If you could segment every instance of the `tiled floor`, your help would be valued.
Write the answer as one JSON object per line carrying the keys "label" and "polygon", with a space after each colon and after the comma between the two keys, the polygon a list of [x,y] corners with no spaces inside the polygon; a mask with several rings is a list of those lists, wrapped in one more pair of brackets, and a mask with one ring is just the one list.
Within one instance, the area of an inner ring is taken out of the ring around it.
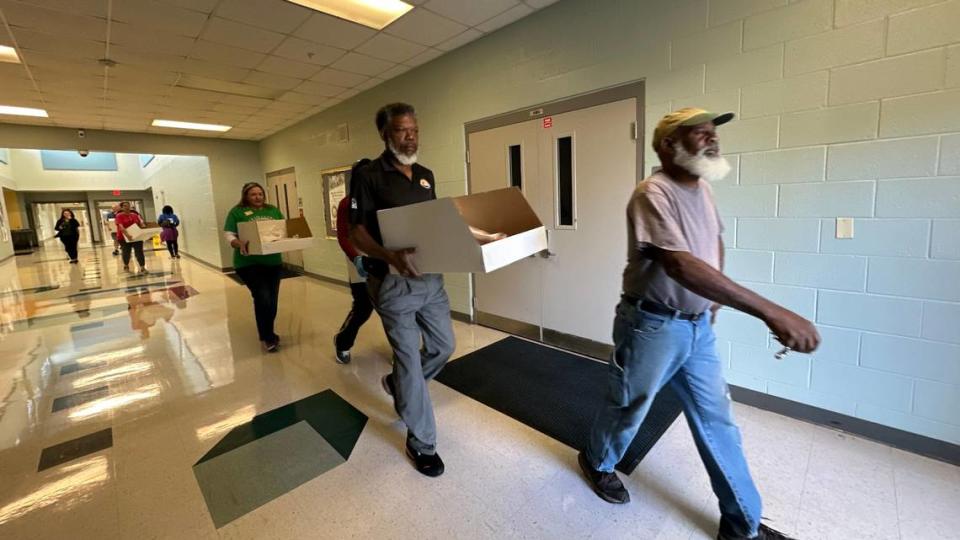
{"label": "tiled floor", "polygon": [[[0,262],[0,539],[92,538],[599,538],[711,538],[719,514],[684,420],[679,420],[626,482],[634,497],[631,505],[611,506],[595,497],[578,475],[575,451],[440,384],[431,385],[440,431],[440,448],[448,471],[437,480],[415,473],[402,454],[403,429],[377,379],[389,369],[389,347],[375,317],[363,328],[350,365],[335,365],[329,345],[351,301],[347,289],[306,278],[283,279],[278,326],[285,348],[277,355],[263,355],[256,340],[249,294],[236,282],[185,258],[173,263],[163,252],[148,253],[148,277],[123,275],[109,251],[85,249],[79,265],[69,265],[55,250]],[[736,409],[752,468],[765,499],[765,514],[774,526],[803,538],[960,538],[960,469],[826,429],[738,405]],[[192,468],[224,435],[259,414],[321,392],[330,388],[369,418],[348,461],[216,529]],[[457,322],[458,356],[501,339],[504,334]],[[57,448],[57,464],[38,470],[43,449],[111,429],[110,446],[90,453],[90,440]],[[83,456],[62,462],[72,446]]]}

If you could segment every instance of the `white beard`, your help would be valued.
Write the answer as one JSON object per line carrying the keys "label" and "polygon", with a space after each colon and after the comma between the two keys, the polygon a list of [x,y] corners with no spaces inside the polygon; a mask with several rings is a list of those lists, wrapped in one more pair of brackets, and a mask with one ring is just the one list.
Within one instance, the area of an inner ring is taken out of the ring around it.
{"label": "white beard", "polygon": [[675,153],[674,162],[677,165],[685,169],[692,174],[710,182],[718,181],[724,178],[731,170],[731,166],[723,156],[709,157],[705,155],[706,149],[703,149],[695,155],[688,152],[679,141],[674,146]]}
{"label": "white beard", "polygon": [[388,148],[401,165],[410,166],[417,163],[418,157],[417,153],[412,154],[408,155],[402,153],[397,149],[395,147],[392,142],[388,142]]}

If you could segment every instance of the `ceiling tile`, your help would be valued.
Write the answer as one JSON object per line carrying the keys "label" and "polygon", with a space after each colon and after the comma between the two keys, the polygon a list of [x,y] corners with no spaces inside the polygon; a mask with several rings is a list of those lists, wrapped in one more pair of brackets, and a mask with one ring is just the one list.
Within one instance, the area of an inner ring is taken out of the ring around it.
{"label": "ceiling tile", "polygon": [[104,43],[90,40],[62,37],[24,30],[16,30],[15,36],[23,54],[23,60],[29,63],[31,51],[44,52],[75,59],[86,59],[92,62],[102,57],[105,49]]}
{"label": "ceiling tile", "polygon": [[195,39],[171,33],[158,32],[151,29],[114,21],[111,25],[111,44],[124,47],[133,50],[184,56],[189,54]]}
{"label": "ceiling tile", "polygon": [[400,75],[412,69],[412,67],[407,65],[399,64],[378,75],[378,78],[388,80]]}
{"label": "ceiling tile", "polygon": [[460,34],[468,27],[423,9],[415,8],[384,29],[386,33],[406,39],[424,45],[433,46]]}
{"label": "ceiling tile", "polygon": [[272,100],[261,98],[250,97],[246,96],[227,95],[222,99],[221,103],[230,103],[234,104],[252,106],[252,107],[256,106],[263,107],[270,104]]}
{"label": "ceiling tile", "polygon": [[525,0],[525,3],[536,9],[540,9],[553,4],[559,0]]}
{"label": "ceiling tile", "polygon": [[426,9],[468,26],[475,26],[519,4],[519,0],[485,0],[481,1],[471,0],[432,0],[422,5]]}
{"label": "ceiling tile", "polygon": [[428,50],[408,61],[404,63],[409,66],[414,67],[424,64],[441,56],[445,53],[444,52],[436,49],[428,49]]}
{"label": "ceiling tile", "polygon": [[330,68],[327,68],[312,77],[311,80],[343,87],[348,88],[356,86],[369,78],[368,76],[343,71]]}
{"label": "ceiling tile", "polygon": [[280,101],[276,101],[265,107],[261,110],[268,114],[276,112],[283,113],[300,113],[304,111],[309,110],[312,106],[308,104],[304,104]]}
{"label": "ceiling tile", "polygon": [[265,54],[248,51],[241,49],[220,44],[199,40],[195,45],[189,57],[216,63],[220,63],[238,67],[253,68],[265,59]]}
{"label": "ceiling tile", "polygon": [[213,111],[237,114],[253,115],[263,108],[261,107],[252,107],[233,104],[225,103],[218,103],[213,107]]}
{"label": "ceiling tile", "polygon": [[330,66],[341,70],[372,76],[381,73],[394,66],[394,63],[385,61],[361,54],[351,52]]}
{"label": "ceiling tile", "polygon": [[187,59],[184,63],[181,69],[183,73],[232,82],[242,82],[251,71],[250,69],[218,64],[201,60],[191,59]]}
{"label": "ceiling tile", "polygon": [[21,0],[21,3],[45,8],[54,11],[105,18],[106,14],[107,3],[102,0]]}
{"label": "ceiling tile", "polygon": [[256,69],[259,71],[303,79],[307,79],[314,75],[322,68],[319,66],[307,63],[299,62],[276,56],[268,56]]}
{"label": "ceiling tile", "polygon": [[500,15],[497,16],[477,26],[478,29],[488,33],[510,24],[528,15],[534,11],[532,8],[521,4]]}
{"label": "ceiling tile", "polygon": [[208,17],[206,14],[193,10],[185,9],[151,0],[124,0],[112,3],[113,9],[112,19],[140,26],[146,26],[155,30],[178,34],[193,37],[198,37]]}
{"label": "ceiling tile", "polygon": [[451,51],[475,40],[483,36],[483,33],[473,28],[471,28],[459,35],[436,46],[436,48],[445,51]]}
{"label": "ceiling tile", "polygon": [[327,97],[332,97],[342,92],[343,88],[341,87],[313,81],[306,81],[294,89],[296,92]]}
{"label": "ceiling tile", "polygon": [[357,86],[356,89],[362,91],[370,89],[375,87],[385,82],[384,79],[378,78],[372,78]]}
{"label": "ceiling tile", "polygon": [[215,11],[217,16],[277,32],[288,34],[292,32],[311,16],[313,12],[308,9],[289,2],[273,1],[272,2],[243,0],[223,0]]}
{"label": "ceiling tile", "polygon": [[284,39],[285,35],[217,17],[212,17],[201,35],[204,40],[262,53],[268,53],[278,46]]}
{"label": "ceiling tile", "polygon": [[346,51],[342,49],[315,43],[303,39],[292,37],[288,37],[272,54],[277,56],[302,62],[318,65],[329,65],[344,55]]}
{"label": "ceiling tile", "polygon": [[19,28],[41,32],[62,37],[106,41],[106,19],[57,11],[24,4],[8,2],[3,4],[3,13],[12,28],[15,37]]}
{"label": "ceiling tile", "polygon": [[119,71],[126,66],[133,66],[138,69],[149,70],[176,71],[180,69],[184,61],[182,56],[159,54],[131,50],[123,47],[111,47],[110,57],[120,65],[112,69]]}
{"label": "ceiling tile", "polygon": [[325,96],[306,94],[302,94],[294,92],[288,92],[278,99],[281,101],[313,105],[319,105],[324,103],[330,99],[329,97]]}
{"label": "ceiling tile", "polygon": [[306,23],[297,30],[294,35],[313,42],[333,46],[344,49],[353,49],[374,36],[377,32],[369,28],[334,17],[319,13],[313,13]]}
{"label": "ceiling tile", "polygon": [[158,0],[160,3],[183,8],[207,14],[210,14],[221,0]]}
{"label": "ceiling tile", "polygon": [[294,88],[301,84],[304,80],[284,76],[256,71],[252,71],[243,82],[249,84],[266,88],[289,90]]}
{"label": "ceiling tile", "polygon": [[366,54],[373,57],[394,62],[403,62],[424,51],[427,47],[386,34],[378,34],[355,50],[360,53]]}

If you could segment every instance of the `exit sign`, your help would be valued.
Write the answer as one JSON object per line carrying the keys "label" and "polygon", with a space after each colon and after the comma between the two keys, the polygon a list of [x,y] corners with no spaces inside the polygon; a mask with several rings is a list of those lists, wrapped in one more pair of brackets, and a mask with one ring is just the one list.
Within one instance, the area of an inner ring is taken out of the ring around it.
{"label": "exit sign", "polygon": [[112,193],[113,196],[119,196],[121,195],[121,191],[119,190],[113,190]]}
{"label": "exit sign", "polygon": [[543,128],[546,129],[552,128],[553,124],[553,122],[552,117],[547,117],[543,118]]}

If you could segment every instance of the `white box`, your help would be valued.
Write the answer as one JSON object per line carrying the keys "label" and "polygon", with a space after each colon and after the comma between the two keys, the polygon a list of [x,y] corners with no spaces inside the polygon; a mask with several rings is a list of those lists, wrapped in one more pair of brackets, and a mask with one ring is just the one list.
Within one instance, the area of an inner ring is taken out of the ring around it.
{"label": "white box", "polygon": [[145,222],[143,228],[136,224],[131,225],[125,229],[126,233],[131,237],[131,242],[146,241],[160,234],[163,229],[155,223]]}
{"label": "white box", "polygon": [[284,220],[266,220],[242,222],[238,223],[238,237],[241,242],[248,242],[248,253],[252,255],[266,255],[306,249],[313,246],[314,239],[305,218],[293,218]]}
{"label": "white box", "polygon": [[[548,245],[545,228],[518,188],[507,188],[498,190],[451,198],[446,198],[390,209],[378,211],[377,215],[384,246],[389,249],[415,248],[414,265],[421,273],[460,272],[488,273],[546,249]],[[482,245],[471,235],[470,226],[492,233],[507,233],[507,238]]]}

